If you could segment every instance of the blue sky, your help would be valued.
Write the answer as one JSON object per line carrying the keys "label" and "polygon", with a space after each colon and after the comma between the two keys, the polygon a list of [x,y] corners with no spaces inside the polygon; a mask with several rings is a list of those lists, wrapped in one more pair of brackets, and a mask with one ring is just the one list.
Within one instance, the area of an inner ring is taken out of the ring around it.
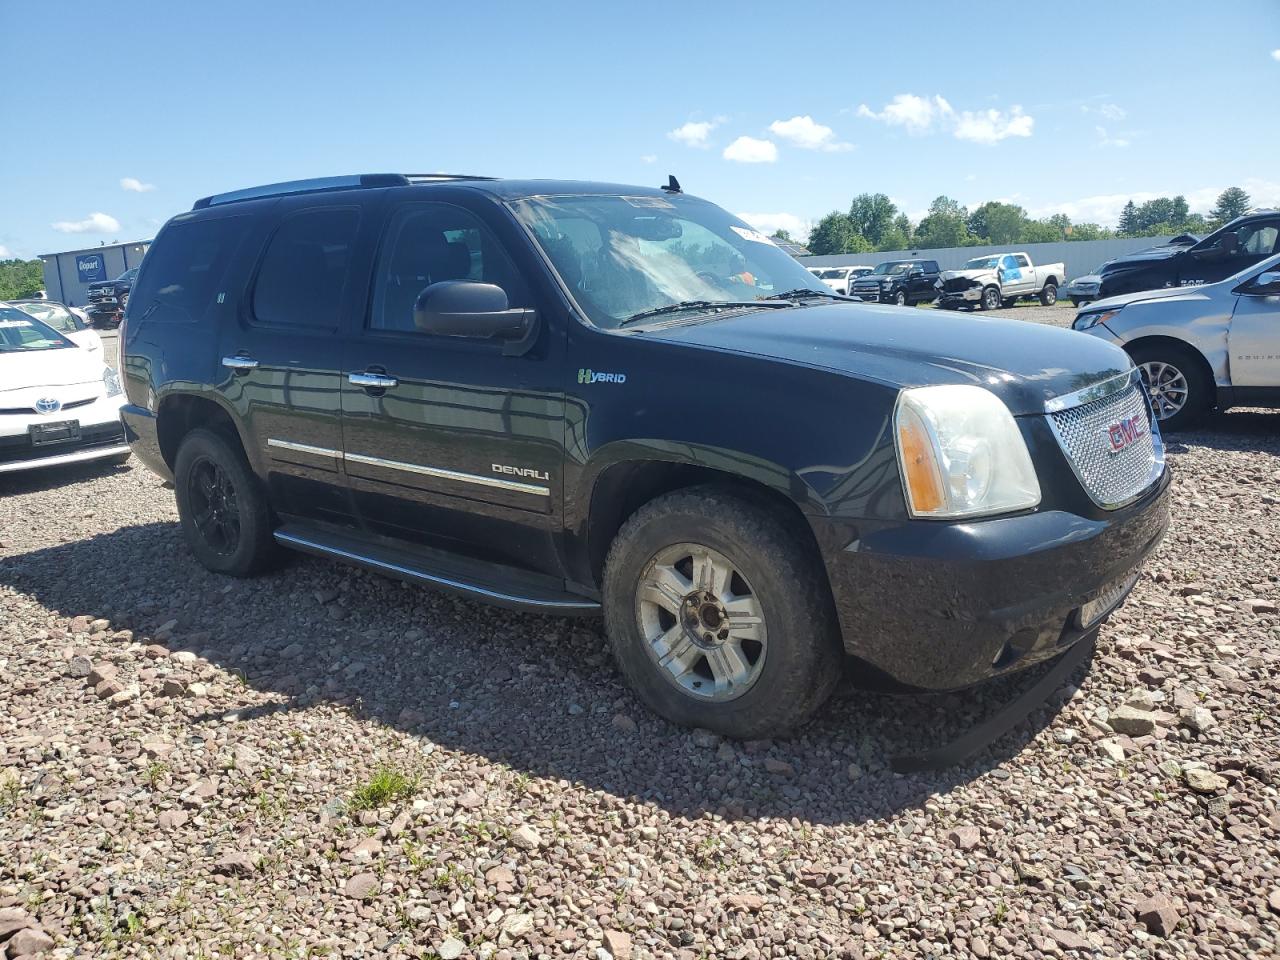
{"label": "blue sky", "polygon": [[915,218],[941,193],[971,205],[991,198],[1015,201],[1037,216],[1063,210],[1075,219],[1112,223],[1125,199],[1182,192],[1201,211],[1225,185],[1242,184],[1259,204],[1280,204],[1280,126],[1274,122],[1280,82],[1280,2],[1119,2],[913,4],[643,3],[541,3],[332,2],[100,3],[0,0],[0,126],[9,135],[0,159],[0,255],[23,256],[150,236],[166,218],[208,193],[279,180],[361,171],[451,171],[657,184],[673,171],[687,188],[767,228],[799,229],[863,191],[885,192]]}

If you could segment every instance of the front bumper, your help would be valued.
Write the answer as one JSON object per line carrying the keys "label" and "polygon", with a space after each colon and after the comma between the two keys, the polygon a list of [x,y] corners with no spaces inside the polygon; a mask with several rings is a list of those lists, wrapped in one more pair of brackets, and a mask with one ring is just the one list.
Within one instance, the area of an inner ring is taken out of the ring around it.
{"label": "front bumper", "polygon": [[120,411],[128,445],[148,469],[167,482],[173,483],[174,478],[172,472],[163,455],[158,436],[158,422],[154,414],[145,407],[126,402]]}
{"label": "front bumper", "polygon": [[980,302],[982,294],[982,289],[979,285],[961,291],[939,292],[938,303],[942,305],[973,305]]}
{"label": "front bumper", "polygon": [[[24,415],[12,414],[0,416],[0,474],[114,457],[129,453],[119,413],[123,397],[108,398],[102,397],[87,406],[72,407],[62,414],[42,415],[33,413]],[[75,438],[35,444],[30,426],[54,421],[77,421],[79,434]]]}
{"label": "front bumper", "polygon": [[870,289],[865,288],[861,289],[855,289],[850,292],[849,296],[859,299],[865,302],[888,302],[888,298],[882,288]]}
{"label": "front bumper", "polygon": [[[1094,633],[1127,594],[1130,583],[1168,528],[1170,470],[1166,469],[1154,488],[1133,504],[1097,520],[1055,510],[974,522],[907,521],[867,531],[827,557],[826,562],[847,652],[871,664],[902,684],[924,689],[942,690],[959,688],[1044,661]],[[1081,623],[1080,608],[1101,597],[1104,610],[1093,623]],[[831,543],[834,529],[817,529],[819,542]]]}

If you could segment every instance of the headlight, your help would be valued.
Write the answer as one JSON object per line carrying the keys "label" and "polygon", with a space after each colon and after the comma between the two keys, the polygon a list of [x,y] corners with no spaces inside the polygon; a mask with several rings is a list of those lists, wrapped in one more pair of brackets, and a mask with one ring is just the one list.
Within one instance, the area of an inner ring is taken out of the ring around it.
{"label": "headlight", "polygon": [[1077,315],[1072,324],[1072,329],[1078,331],[1087,330],[1110,319],[1119,313],[1122,307],[1109,310],[1090,312],[1083,312]]}
{"label": "headlight", "polygon": [[967,385],[941,385],[903,390],[899,397],[895,414],[895,435],[909,511],[913,517],[938,518],[974,517],[1036,507],[1042,495],[1024,439],[1004,402],[985,388]]}
{"label": "headlight", "polygon": [[106,395],[108,398],[120,395],[123,392],[122,387],[118,374],[113,368],[107,367],[104,372],[103,379]]}

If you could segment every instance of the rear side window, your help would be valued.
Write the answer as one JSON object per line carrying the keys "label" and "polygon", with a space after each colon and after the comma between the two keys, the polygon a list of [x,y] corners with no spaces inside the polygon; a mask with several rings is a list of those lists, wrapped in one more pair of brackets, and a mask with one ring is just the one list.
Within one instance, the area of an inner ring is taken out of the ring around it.
{"label": "rear side window", "polygon": [[1016,255],[1015,260],[1016,264],[1021,267],[1030,267],[1030,261],[1025,255]]}
{"label": "rear side window", "polygon": [[246,232],[248,221],[243,215],[218,219],[173,223],[165,227],[145,256],[128,308],[130,317],[156,322],[197,322],[221,290],[219,286],[231,257]]}
{"label": "rear side window", "polygon": [[253,318],[260,323],[331,330],[337,327],[354,242],[359,224],[359,211],[352,207],[307,210],[287,217],[273,235],[263,256],[252,295]]}
{"label": "rear side window", "polygon": [[940,272],[938,263],[935,261],[925,261],[923,266],[926,273]]}

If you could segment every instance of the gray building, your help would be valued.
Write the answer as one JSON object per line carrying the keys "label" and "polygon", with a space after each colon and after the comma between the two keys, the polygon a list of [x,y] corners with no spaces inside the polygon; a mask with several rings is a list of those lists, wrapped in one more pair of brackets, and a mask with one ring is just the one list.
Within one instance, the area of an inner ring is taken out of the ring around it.
{"label": "gray building", "polygon": [[958,269],[969,259],[980,256],[1008,252],[1026,252],[1035,264],[1063,262],[1066,282],[1092,272],[1102,263],[1110,259],[1166,242],[1172,237],[1127,237],[1087,241],[971,246],[931,250],[914,250],[840,255],[799,257],[799,262],[807,267],[859,265],[873,265],[890,260],[922,257],[937,260],[942,270]]}
{"label": "gray building", "polygon": [[73,306],[83,307],[88,301],[87,291],[90,285],[96,282],[114,279],[140,264],[151,241],[126,242],[42,255],[46,297]]}

